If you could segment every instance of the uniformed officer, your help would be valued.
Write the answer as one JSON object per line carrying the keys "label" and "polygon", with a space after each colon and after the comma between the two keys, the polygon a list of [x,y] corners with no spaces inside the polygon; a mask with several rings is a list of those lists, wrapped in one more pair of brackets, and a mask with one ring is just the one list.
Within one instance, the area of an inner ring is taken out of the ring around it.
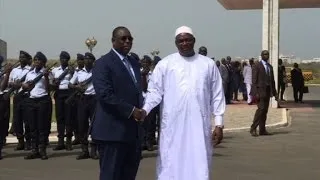
{"label": "uniformed officer", "polygon": [[[0,68],[0,161],[2,158],[2,149],[5,144],[5,141],[8,131],[6,115],[8,109],[8,105],[10,105],[10,101],[6,100],[4,97],[4,90],[6,89],[8,80],[9,79],[9,75],[12,69],[11,65],[7,65],[5,70],[2,73]],[[4,59],[1,55],[0,58],[0,67]]]}
{"label": "uniformed officer", "polygon": [[[50,121],[48,117],[48,112],[50,115],[50,104],[51,102],[49,94],[49,82],[52,77],[49,72],[48,69],[44,68],[47,61],[46,55],[38,51],[34,57],[34,69],[27,74],[25,82],[21,85],[23,89],[29,92],[29,97],[26,102],[26,107],[27,117],[29,122],[31,134],[31,140],[32,152],[25,157],[25,159],[31,159],[40,158],[43,160],[49,159],[48,158],[46,151],[47,142],[50,130]],[[36,79],[40,79],[37,82]],[[33,80],[33,83],[29,82]]]}
{"label": "uniformed officer", "polygon": [[80,140],[81,146],[81,152],[77,158],[78,160],[82,159],[86,159],[91,157],[93,159],[98,159],[97,152],[97,148],[95,144],[91,144],[91,151],[89,155],[88,146],[88,133],[90,121],[92,120],[94,113],[96,104],[95,93],[91,78],[92,76],[92,70],[95,59],[94,55],[90,53],[85,53],[84,59],[84,63],[85,67],[77,72],[70,81],[70,87],[78,91],[81,95],[78,101],[78,129],[78,135]]}
{"label": "uniformed officer", "polygon": [[[28,97],[26,93],[19,95],[18,96],[18,92],[22,91],[21,85],[25,78],[26,78],[26,74],[31,70],[31,68],[28,63],[29,63],[32,58],[32,56],[28,53],[24,51],[20,51],[19,60],[21,65],[15,68],[14,68],[10,74],[9,81],[9,88],[13,88],[15,90],[14,93],[15,94],[13,98],[13,121],[12,125],[15,133],[18,140],[18,144],[15,150],[24,150],[22,149],[30,150],[31,148],[30,135],[30,129],[28,124],[26,120],[23,115],[23,108],[25,108],[25,101]],[[24,140],[24,138],[26,140],[26,144]],[[8,96],[10,97],[10,93]]]}
{"label": "uniformed officer", "polygon": [[[68,87],[73,71],[71,67],[68,67],[70,58],[69,52],[63,51],[60,54],[60,66],[52,70],[52,74],[54,78],[53,82],[53,86],[55,90],[54,98],[55,100],[55,106],[56,116],[58,135],[58,145],[52,150],[61,150],[65,149],[68,151],[72,151],[72,138],[73,134],[72,129],[71,105],[66,104],[65,101],[70,95],[72,93]],[[66,135],[66,144],[64,144],[64,138]]]}
{"label": "uniformed officer", "polygon": [[[73,130],[75,138],[73,142],[72,141],[72,145],[76,145],[80,144],[80,142],[78,134],[78,123],[77,116],[75,116],[72,118],[73,122]],[[77,61],[76,59],[77,65],[77,66],[74,73],[75,74],[80,70],[84,68],[84,55],[80,54],[79,52],[77,55]],[[73,104],[71,104],[72,108],[72,114],[77,114],[77,103]]]}

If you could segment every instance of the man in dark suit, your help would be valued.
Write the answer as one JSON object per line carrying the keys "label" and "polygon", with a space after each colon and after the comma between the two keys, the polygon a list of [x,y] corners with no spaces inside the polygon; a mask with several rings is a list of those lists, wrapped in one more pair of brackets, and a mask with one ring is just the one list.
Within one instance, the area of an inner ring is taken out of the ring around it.
{"label": "man in dark suit", "polygon": [[[303,97],[304,79],[302,72],[302,71],[299,67],[297,63],[294,63],[294,69],[291,70],[291,81],[293,89],[293,93],[295,102],[298,103],[298,102],[303,103],[302,101]],[[298,94],[299,92],[299,96]]]}
{"label": "man in dark suit", "polygon": [[144,113],[140,109],[143,104],[140,68],[139,62],[128,55],[131,49],[133,39],[129,30],[125,27],[118,27],[113,30],[112,39],[113,47],[111,51],[96,61],[93,71],[93,84],[96,92],[97,100],[96,113],[91,128],[91,136],[93,140],[98,146],[100,158],[100,180],[134,180],[139,166],[141,155],[141,129],[139,121],[145,117]]}
{"label": "man in dark suit", "polygon": [[269,51],[265,50],[261,52],[261,56],[262,60],[254,65],[253,69],[252,70],[252,84],[251,95],[255,96],[258,102],[258,105],[257,103],[258,108],[256,111],[253,122],[251,126],[250,133],[253,136],[258,136],[258,135],[256,131],[257,126],[259,126],[259,135],[271,135],[266,130],[265,126],[266,122],[270,99],[271,97],[275,96],[276,100],[278,99],[277,94],[275,87],[275,82],[274,78],[273,67],[268,63],[269,57]]}

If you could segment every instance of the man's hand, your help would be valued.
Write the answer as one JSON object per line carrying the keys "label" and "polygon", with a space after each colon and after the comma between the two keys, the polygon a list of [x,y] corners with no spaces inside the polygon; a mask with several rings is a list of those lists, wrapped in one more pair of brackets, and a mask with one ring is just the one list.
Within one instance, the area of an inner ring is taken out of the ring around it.
{"label": "man's hand", "polygon": [[48,77],[49,75],[49,70],[48,69],[44,69],[43,73],[44,77]]}
{"label": "man's hand", "polygon": [[219,144],[220,144],[223,138],[223,129],[220,127],[218,127],[216,126],[213,132],[212,136],[213,146],[215,147]]}
{"label": "man's hand", "polygon": [[145,119],[146,115],[146,111],[142,109],[136,108],[135,107],[132,115],[133,117],[136,121],[143,121]]}
{"label": "man's hand", "polygon": [[29,91],[33,89],[35,85],[31,83],[26,82],[28,83],[23,83],[22,86],[23,89],[28,90],[29,90]]}
{"label": "man's hand", "polygon": [[143,67],[143,69],[141,73],[141,75],[145,76],[148,75],[148,74],[150,70],[150,68],[148,67]]}

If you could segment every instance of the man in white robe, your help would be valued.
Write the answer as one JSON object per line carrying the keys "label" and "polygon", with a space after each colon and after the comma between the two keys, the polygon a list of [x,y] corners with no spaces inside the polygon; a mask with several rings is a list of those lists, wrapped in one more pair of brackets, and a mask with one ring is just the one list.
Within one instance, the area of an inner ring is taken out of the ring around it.
{"label": "man in white robe", "polygon": [[144,105],[142,110],[146,115],[156,106],[161,102],[161,121],[159,153],[157,168],[157,180],[210,180],[210,174],[211,162],[213,143],[211,138],[212,132],[212,115],[215,115],[215,125],[214,134],[217,145],[222,140],[223,119],[223,115],[225,111],[225,98],[220,73],[214,61],[207,57],[195,53],[194,50],[195,39],[192,31],[189,27],[183,26],[176,30],[176,37],[175,42],[179,52],[170,55],[161,60],[154,69],[153,73],[148,85],[148,89]]}
{"label": "man in white robe", "polygon": [[252,96],[250,95],[252,83],[252,66],[254,62],[253,63],[253,59],[250,59],[248,64],[244,66],[243,71],[244,82],[246,86],[247,96],[248,97],[247,102],[250,105],[252,105]]}

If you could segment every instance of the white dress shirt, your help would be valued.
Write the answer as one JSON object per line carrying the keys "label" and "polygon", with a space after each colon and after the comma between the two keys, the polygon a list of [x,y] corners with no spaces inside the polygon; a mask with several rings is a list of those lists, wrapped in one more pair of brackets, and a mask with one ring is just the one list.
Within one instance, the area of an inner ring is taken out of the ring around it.
{"label": "white dress shirt", "polygon": [[[45,77],[43,76],[35,85],[33,89],[30,92],[30,98],[39,98],[48,95],[48,92],[45,86]],[[25,80],[25,83],[33,80],[44,71],[45,68],[43,68],[38,72],[36,72],[36,69],[33,70],[29,72],[28,73]],[[52,80],[53,77],[51,73],[49,73],[49,80]]]}
{"label": "white dress shirt", "polygon": [[[68,85],[70,81],[70,80],[72,77],[70,73],[68,73],[60,82],[59,86],[59,90],[64,90],[68,89]],[[63,68],[61,66],[54,68],[52,71],[52,72],[54,79],[58,79],[60,75],[64,72]],[[65,70],[69,68],[67,66]]]}
{"label": "white dress shirt", "polygon": [[[85,68],[84,68],[80,70],[76,73],[74,73],[74,74],[70,81],[71,84],[76,84],[81,83],[88,79],[92,76],[92,70],[88,72]],[[87,85],[87,88],[84,93],[86,95],[95,95],[95,92],[92,81]]]}
{"label": "white dress shirt", "polygon": [[[26,66],[22,68],[23,67],[19,66],[13,69],[10,74],[9,79],[9,81],[7,82],[12,83],[16,81],[20,81],[23,76],[24,76],[30,71],[31,67],[27,65]],[[19,92],[23,89],[21,88],[20,87]]]}

